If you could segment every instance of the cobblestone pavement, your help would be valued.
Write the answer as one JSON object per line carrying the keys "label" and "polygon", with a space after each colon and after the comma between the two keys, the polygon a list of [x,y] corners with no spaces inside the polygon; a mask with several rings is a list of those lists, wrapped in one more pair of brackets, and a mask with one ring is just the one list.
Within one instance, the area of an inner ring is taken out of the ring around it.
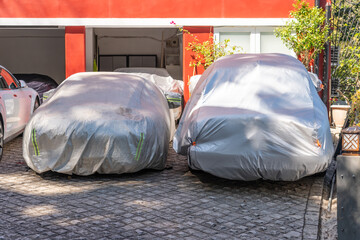
{"label": "cobblestone pavement", "polygon": [[69,176],[54,173],[36,174],[25,165],[22,156],[22,138],[18,137],[6,145],[3,159],[0,163],[0,239],[205,239],[317,239],[323,177],[321,175],[308,177],[296,182],[255,181],[251,182],[230,181],[214,177],[202,172],[189,172],[185,158],[176,154],[171,149],[168,160],[168,169],[161,171],[144,171],[135,174],[117,175],[95,175],[87,177]]}

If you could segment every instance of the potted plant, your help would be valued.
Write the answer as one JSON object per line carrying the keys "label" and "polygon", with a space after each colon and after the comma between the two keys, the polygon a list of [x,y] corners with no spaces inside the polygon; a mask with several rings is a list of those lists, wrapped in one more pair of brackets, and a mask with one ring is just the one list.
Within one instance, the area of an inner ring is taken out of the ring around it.
{"label": "potted plant", "polygon": [[345,122],[347,115],[348,111],[350,108],[350,104],[348,98],[344,95],[342,93],[339,89],[338,91],[340,94],[345,100],[341,100],[340,98],[330,98],[330,105],[332,121],[334,123],[335,127],[339,127],[342,128]]}

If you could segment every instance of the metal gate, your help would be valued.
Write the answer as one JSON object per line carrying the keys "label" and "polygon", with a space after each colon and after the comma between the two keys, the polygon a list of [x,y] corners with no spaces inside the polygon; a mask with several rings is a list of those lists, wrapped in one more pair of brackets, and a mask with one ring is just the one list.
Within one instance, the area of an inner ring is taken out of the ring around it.
{"label": "metal gate", "polygon": [[359,75],[360,69],[360,0],[332,0],[332,16],[331,16],[333,31],[331,45],[331,87],[331,93],[333,98],[339,96],[338,89],[344,94],[349,97],[351,95],[360,87],[359,81],[360,77]]}

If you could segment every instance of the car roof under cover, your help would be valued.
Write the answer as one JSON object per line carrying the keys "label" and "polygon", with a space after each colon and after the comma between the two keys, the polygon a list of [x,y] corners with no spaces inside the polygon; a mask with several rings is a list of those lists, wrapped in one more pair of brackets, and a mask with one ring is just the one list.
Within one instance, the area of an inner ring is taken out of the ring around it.
{"label": "car roof under cover", "polygon": [[134,73],[140,73],[155,74],[162,77],[168,77],[170,76],[166,69],[162,68],[158,68],[142,67],[132,67],[130,68],[119,68],[115,70],[115,72],[119,72]]}
{"label": "car roof under cover", "polygon": [[23,80],[27,83],[28,87],[32,88],[36,91],[37,91],[41,99],[43,94],[43,93],[52,89],[56,88],[58,85],[56,81],[50,77],[46,75],[40,74],[32,73],[30,74],[14,74],[15,77],[19,80]]}
{"label": "car roof under cover", "polygon": [[299,109],[312,109],[313,105],[312,94],[315,89],[312,85],[307,71],[300,61],[288,55],[280,54],[237,54],[224,57],[210,66],[200,79],[194,91],[192,103],[198,102],[196,100],[201,98],[203,106],[210,106],[233,107],[258,111],[262,113],[270,113],[274,111],[285,114],[294,114]]}
{"label": "car roof under cover", "polygon": [[[111,102],[115,102],[132,107],[136,107],[140,104],[141,96],[148,90],[157,92],[158,90],[155,85],[138,76],[123,73],[105,72],[99,72],[97,73],[79,73],[71,76],[61,83],[55,93],[48,102],[58,101],[62,104],[68,104],[68,106],[62,110],[71,109],[74,104],[79,105],[99,104]],[[153,102],[156,99],[150,98]]]}

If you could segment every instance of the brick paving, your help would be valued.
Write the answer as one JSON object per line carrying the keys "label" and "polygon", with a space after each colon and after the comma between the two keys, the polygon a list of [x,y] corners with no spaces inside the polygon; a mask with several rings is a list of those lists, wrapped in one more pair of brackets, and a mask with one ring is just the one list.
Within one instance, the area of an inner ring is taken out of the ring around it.
{"label": "brick paving", "polygon": [[205,239],[317,239],[322,188],[323,176],[319,175],[305,178],[296,182],[255,181],[251,182],[231,181],[217,178],[202,172],[190,172],[185,158],[170,150],[168,161],[168,168],[162,171],[152,171],[148,170],[133,174],[117,175],[95,175],[86,177],[62,175],[51,172],[39,175],[28,169],[22,157],[22,138],[18,137],[5,145],[4,157],[0,164],[0,239]]}

